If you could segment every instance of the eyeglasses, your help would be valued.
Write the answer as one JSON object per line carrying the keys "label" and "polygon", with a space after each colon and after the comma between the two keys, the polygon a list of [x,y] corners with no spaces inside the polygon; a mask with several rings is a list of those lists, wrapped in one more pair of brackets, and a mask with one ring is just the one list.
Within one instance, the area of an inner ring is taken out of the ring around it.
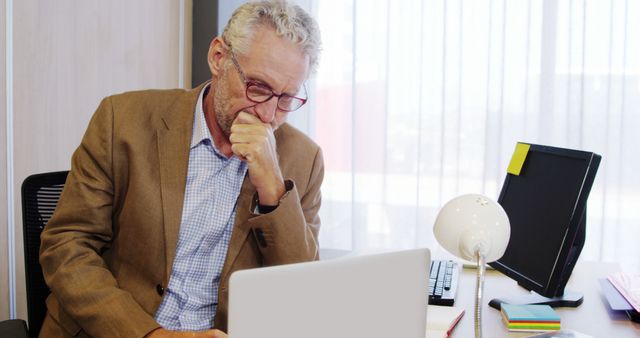
{"label": "eyeglasses", "polygon": [[[268,101],[274,97],[274,96],[278,98],[277,105],[278,109],[287,112],[295,111],[306,103],[307,99],[289,95],[284,93],[280,94],[275,94],[271,88],[263,84],[253,81],[247,79],[237,60],[233,52],[229,47],[229,52],[231,56],[231,59],[242,81],[245,83],[246,87],[245,92],[247,99],[255,103],[262,103]],[[307,96],[306,87],[303,85],[305,97]]]}

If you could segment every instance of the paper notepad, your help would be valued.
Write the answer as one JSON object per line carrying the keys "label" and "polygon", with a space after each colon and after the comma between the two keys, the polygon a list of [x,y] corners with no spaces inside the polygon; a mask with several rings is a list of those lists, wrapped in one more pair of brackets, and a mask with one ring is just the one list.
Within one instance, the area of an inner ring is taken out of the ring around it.
{"label": "paper notepad", "polygon": [[609,280],[636,311],[640,312],[640,274],[631,274],[620,272],[612,274],[608,278]]}
{"label": "paper notepad", "polygon": [[426,338],[447,338],[451,333],[464,314],[464,309],[453,306],[444,306],[428,305],[427,314],[427,327]]}
{"label": "paper notepad", "polygon": [[549,305],[520,305],[504,304],[501,304],[501,312],[503,320],[509,331],[551,331],[560,329],[560,318],[554,310]]}
{"label": "paper notepad", "polygon": [[561,331],[556,331],[539,334],[534,335],[532,336],[528,336],[528,338],[593,338],[592,336],[588,335],[572,330],[559,330]]}

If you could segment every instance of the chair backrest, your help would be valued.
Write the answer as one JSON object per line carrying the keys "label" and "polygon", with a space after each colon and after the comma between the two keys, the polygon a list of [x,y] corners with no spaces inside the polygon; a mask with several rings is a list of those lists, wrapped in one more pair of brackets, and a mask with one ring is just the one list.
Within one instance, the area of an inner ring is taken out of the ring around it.
{"label": "chair backrest", "polygon": [[25,263],[25,272],[26,282],[29,337],[33,338],[37,337],[46,314],[46,306],[45,301],[50,292],[45,282],[39,261],[40,237],[42,231],[54,212],[65,183],[68,171],[55,172],[31,175],[23,181],[22,189],[23,232]]}

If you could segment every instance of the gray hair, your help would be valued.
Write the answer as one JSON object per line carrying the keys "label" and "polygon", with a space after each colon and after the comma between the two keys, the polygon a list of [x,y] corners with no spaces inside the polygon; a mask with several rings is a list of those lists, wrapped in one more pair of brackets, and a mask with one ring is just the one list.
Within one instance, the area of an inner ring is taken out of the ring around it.
{"label": "gray hair", "polygon": [[309,58],[309,67],[312,73],[316,71],[321,45],[320,31],[317,22],[305,11],[297,5],[289,3],[285,0],[265,0],[263,1],[245,3],[234,11],[222,34],[222,38],[226,44],[230,45],[233,51],[240,54],[246,54],[255,29],[260,26],[270,26],[274,28],[278,36],[285,38],[301,47],[303,51]]}

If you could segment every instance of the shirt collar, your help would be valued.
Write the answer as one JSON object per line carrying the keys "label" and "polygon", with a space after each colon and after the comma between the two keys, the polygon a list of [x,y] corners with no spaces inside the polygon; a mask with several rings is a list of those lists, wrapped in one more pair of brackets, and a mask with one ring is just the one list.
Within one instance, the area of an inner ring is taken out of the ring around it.
{"label": "shirt collar", "polygon": [[207,140],[215,147],[212,136],[206,122],[205,116],[203,108],[203,103],[204,93],[210,88],[210,82],[204,86],[199,95],[195,109],[194,113],[194,117],[192,137],[191,141],[190,148],[194,148],[195,147],[205,140]]}

